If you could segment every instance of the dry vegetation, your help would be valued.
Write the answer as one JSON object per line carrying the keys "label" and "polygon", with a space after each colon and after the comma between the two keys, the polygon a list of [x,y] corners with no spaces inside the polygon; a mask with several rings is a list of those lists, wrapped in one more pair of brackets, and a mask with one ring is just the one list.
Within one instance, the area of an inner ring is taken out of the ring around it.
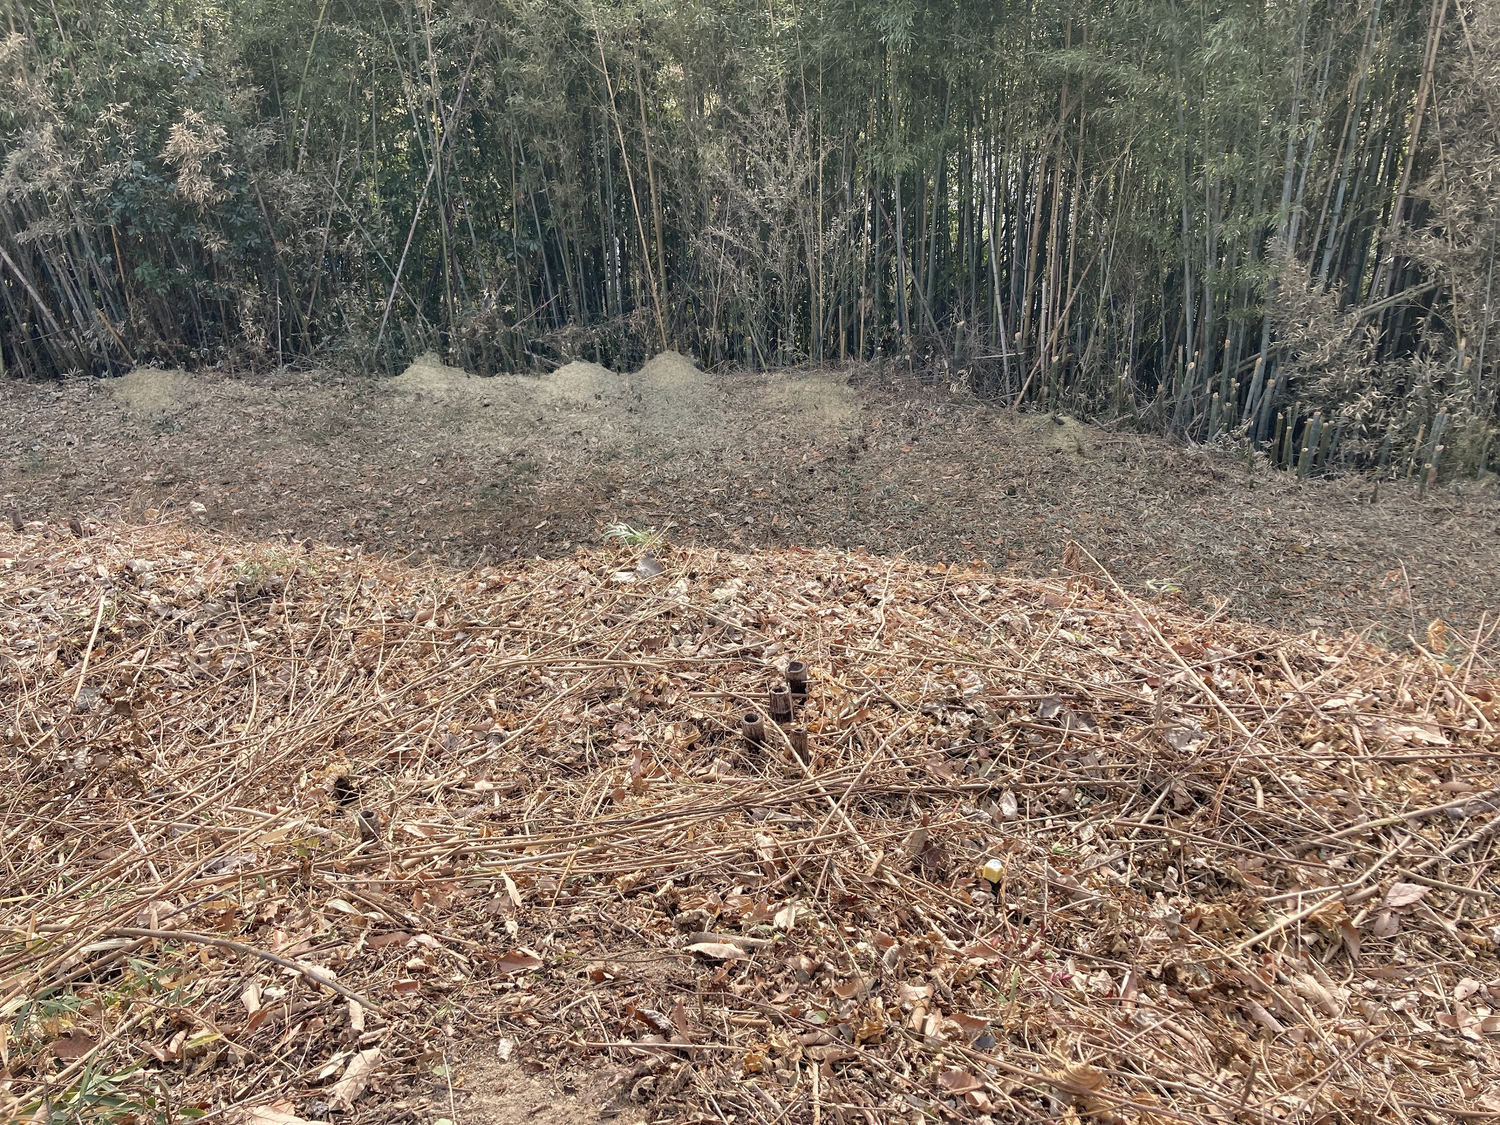
{"label": "dry vegetation", "polygon": [[[1475,652],[1437,628],[1411,657],[1317,632],[1298,637],[1139,603],[1073,547],[1068,578],[1045,582],[796,548],[745,555],[646,542],[467,571],[414,567],[349,549],[240,543],[171,525],[109,526],[83,539],[36,524],[0,535],[0,695],[5,741],[0,1053],[6,1116],[34,1121],[333,1120],[866,1122],[936,1120],[1447,1122],[1500,1116],[1496,738],[1500,696]],[[804,756],[779,726],[751,748],[738,727],[795,657],[812,665]]]}

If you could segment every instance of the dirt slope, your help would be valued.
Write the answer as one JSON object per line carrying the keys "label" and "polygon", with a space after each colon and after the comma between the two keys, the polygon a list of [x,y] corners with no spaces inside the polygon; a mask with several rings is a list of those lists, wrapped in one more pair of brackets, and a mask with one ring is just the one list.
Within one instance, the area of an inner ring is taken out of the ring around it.
{"label": "dirt slope", "polygon": [[1368,629],[1391,641],[1425,636],[1435,618],[1470,638],[1500,603],[1500,504],[1492,487],[1455,486],[1421,498],[1408,486],[1351,481],[1300,482],[1209,452],[1035,415],[1015,415],[945,392],[907,387],[872,375],[803,370],[711,377],[671,353],[625,375],[576,361],[544,377],[475,378],[426,356],[398,379],[377,381],[288,373],[243,378],[144,371],[111,383],[81,381],[58,387],[0,383],[0,507],[16,506],[26,521],[192,510],[207,525],[253,535],[278,534],[462,562],[568,552],[614,521],[656,526],[683,543],[856,547],[928,560],[983,560],[1012,572],[1044,574],[1062,565],[1067,542],[1075,538],[1137,593],[1222,607],[1231,616],[1289,626]]}

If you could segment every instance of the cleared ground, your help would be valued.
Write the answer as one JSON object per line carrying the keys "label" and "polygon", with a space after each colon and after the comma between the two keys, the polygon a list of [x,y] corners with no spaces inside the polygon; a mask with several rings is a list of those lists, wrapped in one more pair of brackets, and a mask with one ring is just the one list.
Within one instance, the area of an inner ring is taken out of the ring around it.
{"label": "cleared ground", "polygon": [[17,507],[25,520],[136,518],[181,511],[208,526],[254,537],[284,535],[460,563],[572,552],[615,521],[663,529],[674,542],[744,549],[760,545],[853,548],[923,560],[983,560],[1011,573],[1043,575],[1062,567],[1069,540],[1080,542],[1131,590],[1293,629],[1367,629],[1390,644],[1427,636],[1435,620],[1469,641],[1491,621],[1500,584],[1500,506],[1493,483],[1446,485],[1422,497],[1413,486],[1356,480],[1299,482],[1229,455],[985,405],[952,388],[921,388],[877,372],[793,371],[711,377],[671,353],[629,375],[577,362],[547,376],[478,379],[425,359],[394,381],[289,373],[237,378],[142,370],[120,380],[48,386],[0,383],[0,505]]}
{"label": "cleared ground", "polygon": [[[0,1121],[133,1125],[201,1116],[202,1125],[856,1125],[1029,1122],[1195,1125],[1490,1121],[1500,1114],[1500,779],[1495,768],[1500,685],[1477,672],[1341,637],[1295,636],[1129,598],[1100,574],[1046,582],[837,551],[610,548],[462,570],[319,546],[243,542],[167,522],[104,526],[84,540],[49,526],[0,531],[0,1027]],[[807,694],[757,742],[741,726],[797,658],[808,666]]]}

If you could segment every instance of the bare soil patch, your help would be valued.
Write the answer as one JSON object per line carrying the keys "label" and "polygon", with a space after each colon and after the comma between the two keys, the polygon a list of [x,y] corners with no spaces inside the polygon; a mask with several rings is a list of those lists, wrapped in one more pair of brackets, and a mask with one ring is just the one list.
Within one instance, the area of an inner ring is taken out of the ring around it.
{"label": "bare soil patch", "polygon": [[601,1058],[586,1066],[575,1063],[560,1071],[535,1062],[500,1061],[495,1043],[514,1044],[514,1040],[502,1037],[492,1042],[471,1042],[463,1052],[457,1069],[462,1082],[455,1095],[456,1120],[466,1125],[599,1125],[602,1121],[616,1125],[643,1125],[647,1115],[639,1105],[630,1105],[631,1067],[614,1065]]}
{"label": "bare soil patch", "polygon": [[1068,542],[1079,541],[1137,594],[1293,628],[1369,629],[1392,645],[1423,638],[1435,620],[1469,638],[1495,624],[1500,586],[1500,500],[1493,485],[1457,482],[1421,496],[1415,486],[1353,479],[1301,481],[1224,454],[1042,415],[1016,415],[941,389],[917,387],[873,371],[798,370],[714,377],[669,353],[628,374],[577,361],[547,375],[477,378],[424,357],[397,380],[371,381],[289,373],[239,378],[142,371],[116,382],[78,382],[55,387],[0,383],[0,506],[16,506],[25,520],[101,519],[189,511],[205,525],[253,536],[281,534],[457,563],[568,553],[614,522],[664,529],[673,541],[739,548],[794,545],[861,549],[920,560],[982,561],[1006,573],[1046,575],[1063,567]]}

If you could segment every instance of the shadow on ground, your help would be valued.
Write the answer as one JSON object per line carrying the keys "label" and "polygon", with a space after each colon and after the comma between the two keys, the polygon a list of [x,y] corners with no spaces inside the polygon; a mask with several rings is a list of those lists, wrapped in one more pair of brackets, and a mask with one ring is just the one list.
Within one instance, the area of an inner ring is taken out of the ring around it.
{"label": "shadow on ground", "polygon": [[1042,415],[1010,413],[946,389],[923,389],[872,373],[805,370],[713,377],[670,352],[627,375],[577,361],[545,376],[473,377],[425,357],[396,379],[368,380],[289,372],[242,378],[140,370],[122,379],[49,385],[0,384],[0,502],[33,522],[171,513],[244,535],[306,537],[464,564],[524,555],[567,553],[616,522],[664,530],[672,540],[733,548],[827,546],[934,560],[973,560],[1021,573],[1045,574],[1061,566],[1074,539],[1138,595],[1219,606],[1226,615],[1287,627],[1367,630],[1390,643],[1425,638],[1435,619],[1447,623],[1450,638],[1471,637],[1493,617],[1500,577],[1500,504],[1491,483],[1447,486],[1421,497],[1411,486],[1350,479],[1301,482],[1231,456]]}

